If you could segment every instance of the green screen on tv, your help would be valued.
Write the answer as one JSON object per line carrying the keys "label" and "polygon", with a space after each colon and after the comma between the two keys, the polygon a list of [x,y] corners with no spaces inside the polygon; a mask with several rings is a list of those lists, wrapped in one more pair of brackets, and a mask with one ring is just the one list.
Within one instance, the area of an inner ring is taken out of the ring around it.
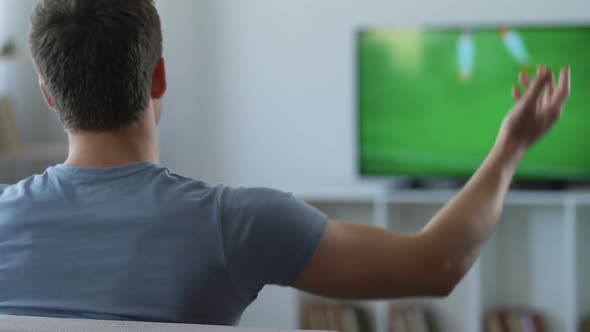
{"label": "green screen on tv", "polygon": [[556,72],[565,64],[572,67],[572,94],[563,117],[552,132],[529,152],[520,166],[517,177],[521,179],[570,180],[590,180],[590,28],[559,27],[525,28],[507,26],[499,28],[447,29],[384,29],[366,30],[359,33],[358,47],[359,75],[359,164],[361,174],[367,176],[392,176],[465,178],[473,174],[493,146],[503,119],[513,105],[511,90],[518,81],[519,71],[533,74],[537,65],[544,64]]}

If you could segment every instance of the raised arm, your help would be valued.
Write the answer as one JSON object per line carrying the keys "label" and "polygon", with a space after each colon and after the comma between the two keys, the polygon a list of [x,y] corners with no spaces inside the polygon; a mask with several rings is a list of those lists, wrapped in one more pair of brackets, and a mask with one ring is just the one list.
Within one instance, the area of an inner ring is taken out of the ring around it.
{"label": "raised arm", "polygon": [[570,92],[570,68],[561,71],[559,85],[555,88],[553,74],[544,68],[539,68],[536,79],[531,83],[526,75],[521,75],[520,80],[526,95],[516,86],[513,91],[516,104],[503,123],[496,144],[480,168],[461,191],[442,209],[434,217],[420,233],[413,235],[401,235],[375,227],[337,222],[331,222],[317,251],[307,268],[294,286],[300,289],[322,295],[340,298],[369,299],[415,296],[444,296],[449,294],[468,272],[496,227],[502,213],[506,194],[518,165],[527,150],[545,135],[559,119]]}

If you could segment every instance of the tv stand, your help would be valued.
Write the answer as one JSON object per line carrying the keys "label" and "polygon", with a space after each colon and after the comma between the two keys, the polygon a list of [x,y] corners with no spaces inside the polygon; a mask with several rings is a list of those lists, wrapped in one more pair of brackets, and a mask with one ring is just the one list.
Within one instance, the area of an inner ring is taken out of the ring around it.
{"label": "tv stand", "polygon": [[571,184],[564,181],[548,180],[537,181],[521,180],[515,180],[512,184],[511,189],[517,190],[536,191],[542,190],[547,191],[563,191],[571,188]]}
{"label": "tv stand", "polygon": [[390,187],[394,190],[398,190],[417,189],[421,190],[438,189],[453,190],[462,188],[466,184],[467,180],[455,179],[432,179],[410,178],[404,178],[394,182]]}
{"label": "tv stand", "polygon": [[[410,178],[400,178],[390,183],[389,187],[389,191],[409,190],[457,190],[463,188],[469,179],[432,179]],[[526,191],[560,191],[580,189],[586,189],[590,188],[590,182],[579,182],[575,183],[559,180],[514,180],[510,188],[511,190]]]}

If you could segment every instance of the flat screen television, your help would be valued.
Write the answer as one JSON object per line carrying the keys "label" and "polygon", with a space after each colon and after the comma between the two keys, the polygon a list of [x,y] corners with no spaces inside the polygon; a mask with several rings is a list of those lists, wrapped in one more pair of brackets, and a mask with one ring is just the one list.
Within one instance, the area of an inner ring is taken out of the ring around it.
{"label": "flat screen television", "polygon": [[492,147],[503,119],[513,104],[511,89],[518,81],[519,72],[524,71],[533,74],[538,64],[544,64],[556,71],[565,64],[572,67],[572,93],[565,114],[554,130],[525,157],[516,176],[522,180],[543,180],[574,181],[590,179],[590,26],[538,27],[499,26],[495,27],[386,29],[361,30],[358,34],[358,95],[359,99],[358,162],[361,175],[381,177],[400,176],[423,179],[442,178],[466,179],[474,173]]}

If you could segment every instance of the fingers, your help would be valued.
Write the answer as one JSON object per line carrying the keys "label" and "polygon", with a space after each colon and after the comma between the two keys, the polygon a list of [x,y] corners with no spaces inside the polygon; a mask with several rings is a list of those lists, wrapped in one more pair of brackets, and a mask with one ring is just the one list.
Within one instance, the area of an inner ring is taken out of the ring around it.
{"label": "fingers", "polygon": [[[519,81],[521,85],[525,92],[528,91],[530,84],[530,77],[525,72],[521,72],[519,75]],[[521,89],[517,86],[516,85],[513,89],[513,97],[517,102],[521,100],[523,96]]]}
{"label": "fingers", "polygon": [[566,102],[570,94],[570,85],[571,87],[570,76],[571,76],[569,67],[562,69],[560,74],[559,83],[557,89],[552,97],[552,99],[547,106],[547,110],[548,109],[553,120],[559,119],[562,115],[564,108]]}
{"label": "fingers", "polygon": [[519,76],[519,81],[523,87],[525,91],[528,91],[530,84],[530,78],[527,73],[521,72]]}
{"label": "fingers", "polygon": [[553,96],[552,105],[554,107],[562,108],[567,100],[570,94],[571,84],[571,76],[570,67],[565,67],[567,68],[562,69],[560,73],[559,83]]}
{"label": "fingers", "polygon": [[521,92],[519,87],[518,86],[514,86],[516,87],[513,87],[513,97],[516,102],[520,101],[522,97],[522,92]]}
{"label": "fingers", "polygon": [[551,102],[554,95],[555,89],[555,79],[552,71],[550,70],[549,69],[549,74],[550,78],[545,91],[544,94],[543,101],[543,105],[547,105]]}
{"label": "fingers", "polygon": [[532,83],[530,83],[527,95],[527,101],[535,103],[539,100],[539,98],[546,88],[549,81],[551,75],[548,70],[544,66],[540,66],[538,70],[537,76]]}

